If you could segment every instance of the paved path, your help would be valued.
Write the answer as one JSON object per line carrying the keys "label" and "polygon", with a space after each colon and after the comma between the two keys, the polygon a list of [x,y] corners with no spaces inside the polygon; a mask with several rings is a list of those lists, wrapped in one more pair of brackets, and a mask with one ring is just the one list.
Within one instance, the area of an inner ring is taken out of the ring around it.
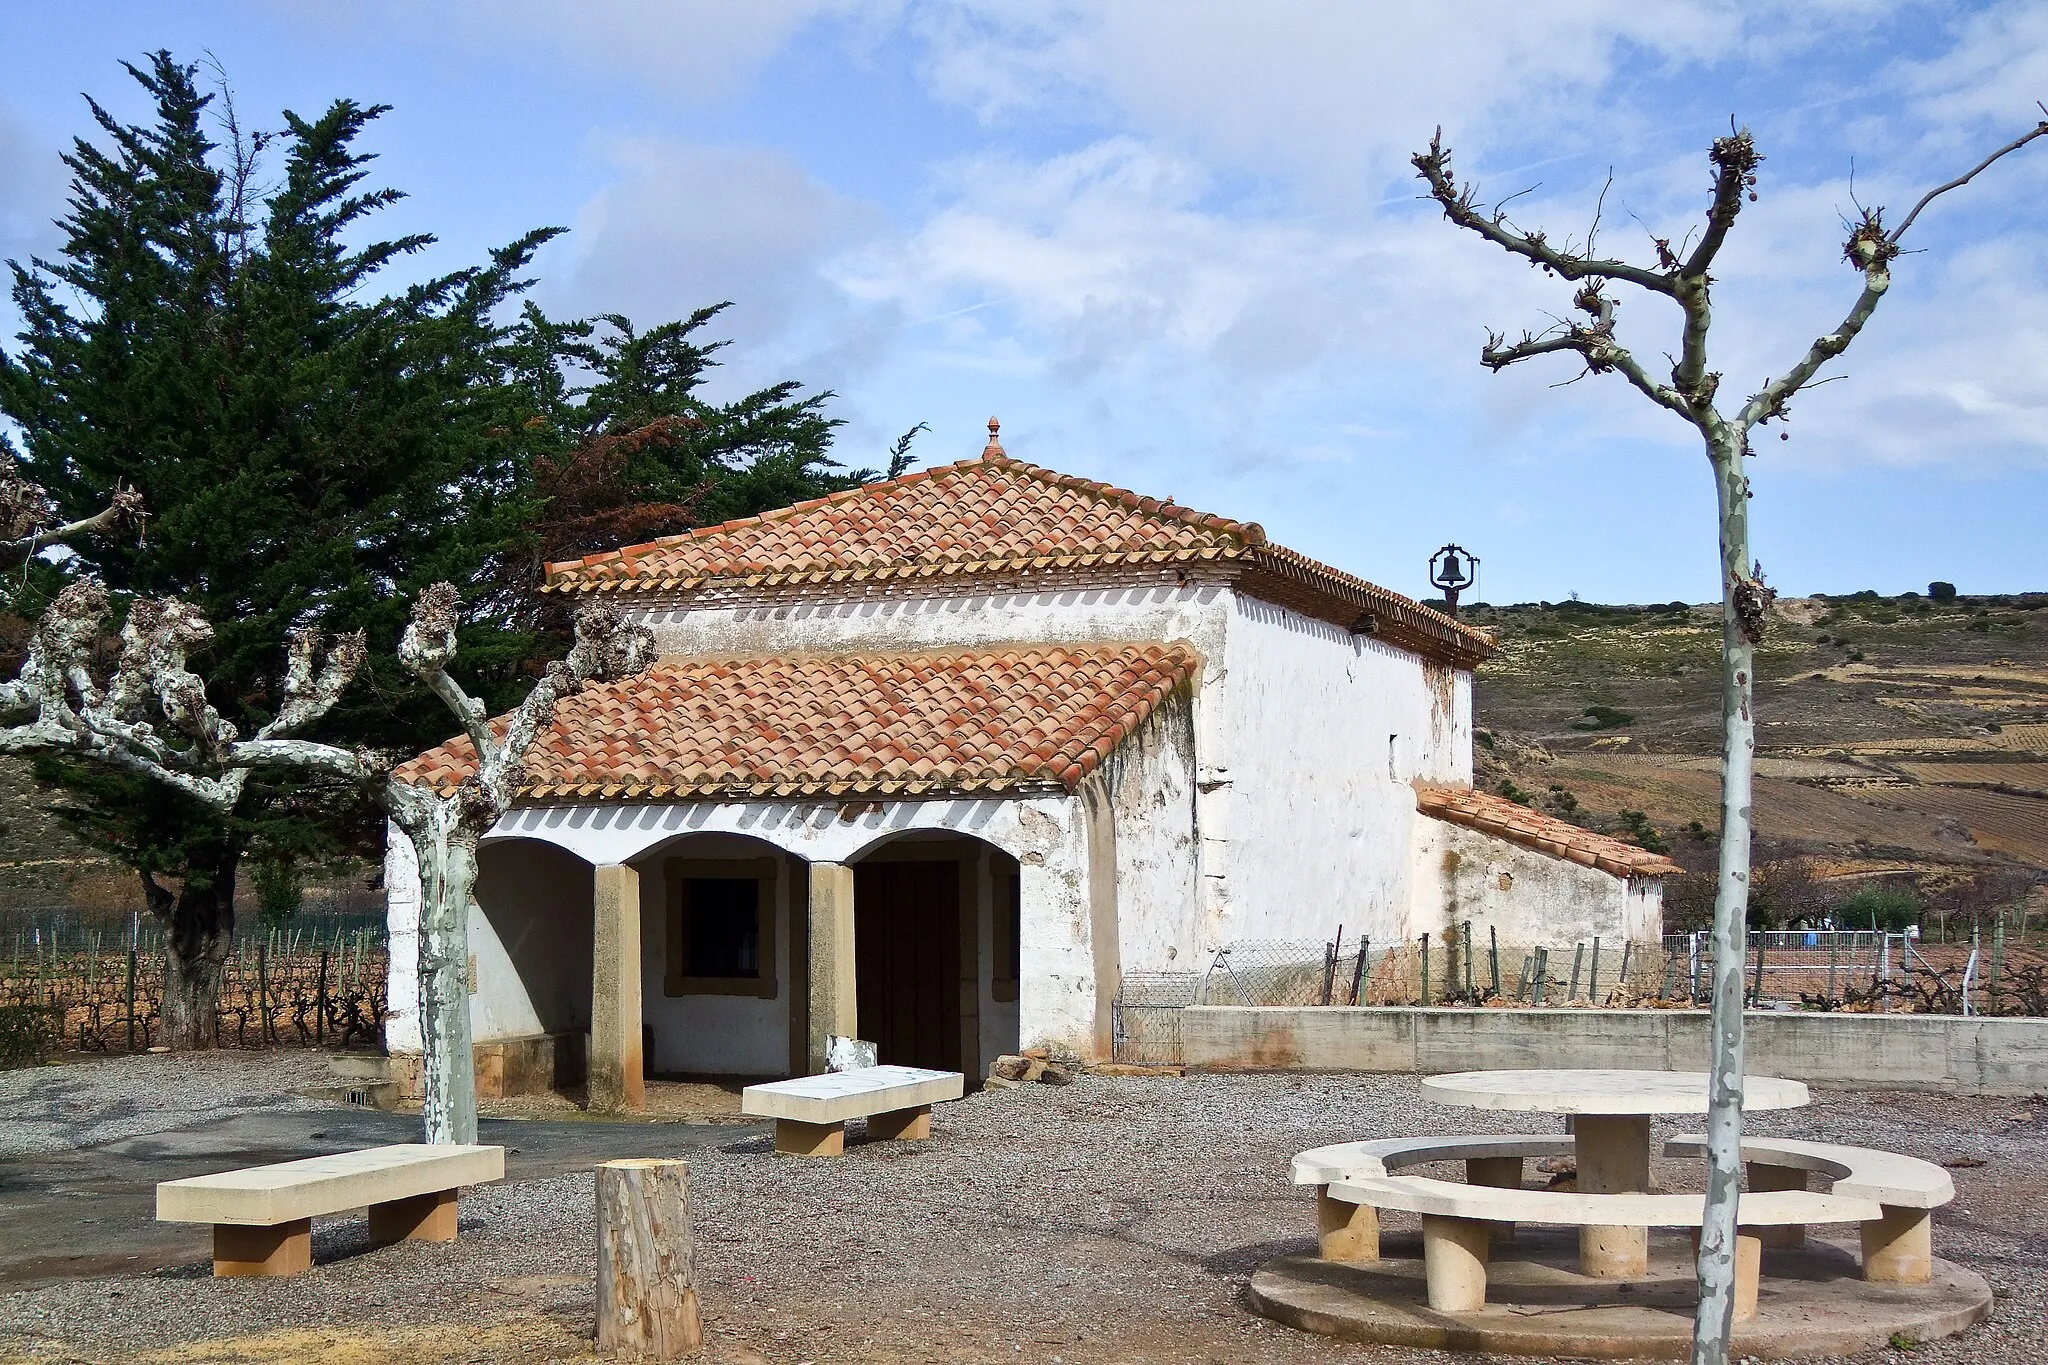
{"label": "paved path", "polygon": [[[0,1159],[0,1289],[21,1289],[61,1279],[146,1270],[207,1259],[210,1254],[209,1228],[154,1222],[154,1185],[160,1181],[419,1138],[418,1117],[338,1107],[239,1114],[90,1146]],[[741,1140],[767,1130],[757,1125],[484,1120],[478,1140],[507,1146],[507,1182],[553,1178],[614,1158],[680,1155]]]}

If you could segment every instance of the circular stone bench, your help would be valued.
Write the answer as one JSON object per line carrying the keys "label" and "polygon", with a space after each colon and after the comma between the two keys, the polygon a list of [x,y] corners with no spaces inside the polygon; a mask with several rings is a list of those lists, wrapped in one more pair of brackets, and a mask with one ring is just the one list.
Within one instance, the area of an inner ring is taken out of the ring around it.
{"label": "circular stone bench", "polygon": [[[1472,1312],[1485,1305],[1487,1260],[1495,1224],[1523,1222],[1557,1226],[1700,1227],[1705,1205],[1700,1194],[1601,1194],[1531,1190],[1444,1181],[1415,1175],[1353,1176],[1330,1184],[1326,1192],[1333,1200],[1380,1209],[1388,1208],[1421,1214],[1428,1304],[1437,1312]],[[1883,1216],[1876,1200],[1794,1189],[1747,1194],[1741,1199],[1736,1255],[1736,1316],[1739,1321],[1755,1314],[1762,1247],[1759,1229],[1773,1226],[1868,1222]]]}
{"label": "circular stone bench", "polygon": [[[1515,1189],[1523,1184],[1523,1160],[1571,1155],[1574,1139],[1568,1134],[1400,1138],[1355,1141],[1317,1148],[1295,1155],[1290,1170],[1292,1184],[1318,1186],[1319,1255],[1331,1261],[1372,1261],[1380,1257],[1380,1229],[1377,1207],[1332,1196],[1329,1187],[1335,1182],[1388,1175],[1407,1167],[1437,1161],[1464,1160],[1470,1185]],[[1495,1237],[1513,1235],[1511,1222],[1497,1227]]]}
{"label": "circular stone bench", "polygon": [[[1748,1168],[1750,1192],[1741,1197],[1741,1217],[1746,1224],[1750,1202],[1765,1190],[1803,1191],[1811,1173],[1833,1180],[1832,1195],[1874,1201],[1881,1215],[1861,1223],[1862,1278],[1877,1283],[1925,1284],[1932,1278],[1931,1210],[1955,1199],[1953,1180],[1944,1168],[1920,1159],[1879,1150],[1800,1140],[1744,1138],[1741,1151]],[[1704,1158],[1708,1147],[1704,1136],[1684,1135],[1668,1141],[1663,1151],[1667,1157]],[[1803,1240],[1803,1226],[1771,1229],[1765,1239],[1769,1245],[1794,1246]]]}

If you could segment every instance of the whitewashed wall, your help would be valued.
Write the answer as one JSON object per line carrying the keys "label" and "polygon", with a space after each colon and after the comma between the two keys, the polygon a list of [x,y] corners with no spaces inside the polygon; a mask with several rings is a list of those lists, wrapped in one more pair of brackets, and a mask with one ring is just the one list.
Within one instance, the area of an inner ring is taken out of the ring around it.
{"label": "whitewashed wall", "polygon": [[1109,760],[1098,779],[1107,789],[1114,823],[1119,964],[1122,971],[1156,971],[1188,968],[1202,960],[1201,855],[1196,820],[1197,770],[1192,702],[1186,695],[1170,698]]}
{"label": "whitewashed wall", "polygon": [[1403,937],[1413,938],[1424,932],[1441,935],[1450,924],[1470,920],[1476,942],[1484,944],[1491,928],[1502,944],[1541,945],[1556,950],[1598,937],[1606,943],[1655,941],[1661,934],[1661,880],[1654,878],[1622,878],[1433,817],[1419,816],[1413,863],[1414,894]]}
{"label": "whitewashed wall", "polygon": [[1410,899],[1408,854],[1415,816],[1412,780],[1469,781],[1471,770],[1471,675],[1424,662],[1404,650],[1258,599],[1233,597],[1218,692],[1204,700],[1226,742],[1205,767],[1200,816],[1209,948],[1242,939],[1328,939],[1341,923],[1348,938],[1394,936]]}

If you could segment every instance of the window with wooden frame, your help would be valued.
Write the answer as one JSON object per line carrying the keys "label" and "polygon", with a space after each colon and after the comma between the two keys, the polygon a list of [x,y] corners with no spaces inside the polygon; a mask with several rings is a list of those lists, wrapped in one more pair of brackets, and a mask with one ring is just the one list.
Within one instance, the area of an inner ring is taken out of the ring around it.
{"label": "window with wooden frame", "polygon": [[716,994],[775,999],[779,993],[776,957],[776,859],[726,860],[670,859],[663,864],[668,903],[664,989],[669,996]]}
{"label": "window with wooden frame", "polygon": [[993,878],[993,930],[992,935],[993,961],[992,999],[999,1002],[1013,1002],[1019,1000],[1019,988],[1021,945],[1021,885],[1018,873],[997,871]]}

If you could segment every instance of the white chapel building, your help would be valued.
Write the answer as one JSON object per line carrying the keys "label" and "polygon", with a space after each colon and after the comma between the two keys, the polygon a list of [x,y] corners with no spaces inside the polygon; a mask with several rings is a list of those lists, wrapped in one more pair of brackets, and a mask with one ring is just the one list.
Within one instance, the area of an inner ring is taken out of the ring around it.
{"label": "white chapel building", "polygon": [[[589,1067],[593,1104],[636,1106],[645,1073],[771,1077],[820,1070],[828,1034],[876,1041],[882,1060],[982,1073],[997,1055],[1037,1044],[1096,1060],[1111,1052],[1111,1007],[1122,973],[1198,968],[1231,941],[1369,936],[1385,945],[1466,921],[1518,942],[1647,939],[1659,933],[1663,859],[1472,789],[1472,669],[1493,650],[1492,638],[1441,613],[1270,542],[1261,528],[1026,464],[1003,453],[993,420],[984,455],[734,522],[550,566],[545,592],[603,599],[652,629],[661,658],[646,674],[569,698],[530,755],[518,803],[485,840],[469,931],[480,1085],[515,1089],[510,1069]],[[386,858],[391,936],[390,1051],[418,1054],[417,875],[402,837]],[[399,777],[448,787],[474,765],[460,738],[410,761]]]}

